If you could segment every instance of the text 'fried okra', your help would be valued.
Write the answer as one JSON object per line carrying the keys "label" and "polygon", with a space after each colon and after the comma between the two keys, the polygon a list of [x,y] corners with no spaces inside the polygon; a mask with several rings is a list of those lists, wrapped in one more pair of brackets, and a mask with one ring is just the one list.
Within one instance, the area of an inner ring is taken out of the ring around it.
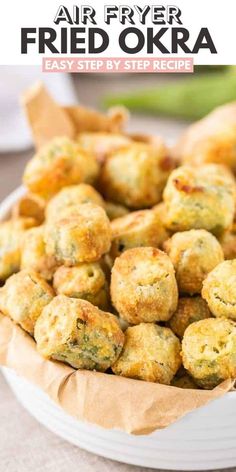
{"label": "text 'fried okra'", "polygon": [[121,351],[124,341],[124,336],[114,315],[102,311],[88,302],[84,300],[69,298],[63,295],[59,295],[44,309],[36,324],[35,331],[35,337],[37,344],[38,351],[45,357],[65,362],[78,369],[83,369],[105,371],[115,362]]}
{"label": "text 'fried okra'", "polygon": [[196,383],[201,387],[205,389],[212,389],[222,381],[229,378],[235,379],[236,375],[236,324],[230,320],[222,318],[209,318],[192,324],[185,330],[182,346],[182,354],[184,366],[193,377]]}
{"label": "text 'fried okra'", "polygon": [[62,212],[60,217],[56,220],[49,221],[46,225],[45,234],[46,250],[48,255],[54,256],[57,262],[65,265],[72,266],[82,262],[91,262],[99,260],[103,254],[109,251],[111,242],[111,230],[109,220],[104,210],[100,206],[90,203],[68,207]]}
{"label": "text 'fried okra'", "polygon": [[116,362],[112,367],[113,372],[117,375],[164,384],[169,384],[180,366],[181,362],[180,351],[181,346],[178,339],[169,328],[161,327],[153,323],[142,323],[138,325],[128,328],[125,333],[125,342],[123,350],[120,356]]}
{"label": "text 'fried okra'", "polygon": [[83,182],[92,182],[97,178],[99,168],[94,156],[87,152],[76,143],[65,137],[61,137],[54,139],[49,143],[38,151],[34,157],[28,163],[25,170],[23,179],[26,186],[30,191],[41,196],[46,199],[50,198],[65,186],[76,184]]}
{"label": "text 'fried okra'", "polygon": [[35,271],[23,270],[11,276],[0,290],[0,311],[7,316],[8,316],[18,324],[26,331],[33,335],[35,323],[43,309],[52,299],[54,295],[53,289],[49,286],[43,278],[39,276]]}
{"label": "text 'fried okra'", "polygon": [[116,259],[112,269],[111,286],[111,295],[113,304],[120,316],[130,323],[135,324],[142,322],[165,321],[169,320],[177,308],[178,293],[174,270],[172,263],[168,256],[158,249],[149,247],[143,248],[135,248],[125,251],[121,256]]}
{"label": "text 'fried okra'", "polygon": [[235,182],[231,173],[223,166],[212,164],[197,167],[183,166],[178,168],[171,173],[164,191],[163,196],[166,206],[167,212],[165,221],[168,228],[173,231],[183,231],[193,229],[205,229],[217,235],[220,234],[232,224],[235,210]]}
{"label": "text 'fried okra'", "polygon": [[205,230],[192,230],[188,231],[180,232],[174,234],[169,240],[164,243],[164,248],[173,263],[175,269],[179,292],[192,294],[201,293],[202,284],[208,273],[216,266],[224,260],[223,252],[220,244],[212,234]]}

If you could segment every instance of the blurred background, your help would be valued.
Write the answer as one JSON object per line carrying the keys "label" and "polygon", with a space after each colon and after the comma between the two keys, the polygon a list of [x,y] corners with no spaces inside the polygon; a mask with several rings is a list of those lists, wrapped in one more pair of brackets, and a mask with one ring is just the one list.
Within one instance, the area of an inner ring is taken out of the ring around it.
{"label": "blurred background", "polygon": [[66,105],[79,103],[83,105],[103,110],[112,105],[124,103],[131,110],[131,118],[128,125],[128,131],[161,135],[169,144],[173,143],[190,122],[200,118],[216,106],[222,103],[236,99],[236,80],[235,67],[217,66],[206,66],[195,68],[195,74],[97,74],[93,73],[83,74],[41,73],[40,68],[28,66],[21,67],[15,66],[0,66],[0,125],[1,129],[0,138],[0,201],[20,184],[22,172],[26,162],[33,153],[32,142],[29,129],[20,102],[20,95],[37,80],[43,81],[51,94],[61,104]]}

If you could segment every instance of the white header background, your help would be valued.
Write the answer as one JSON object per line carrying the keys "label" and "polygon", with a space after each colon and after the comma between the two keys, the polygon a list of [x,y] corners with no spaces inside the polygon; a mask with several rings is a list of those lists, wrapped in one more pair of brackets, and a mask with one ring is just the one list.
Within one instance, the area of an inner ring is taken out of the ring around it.
{"label": "white header background", "polygon": [[[147,56],[147,51],[145,47],[139,54],[129,56],[120,50],[118,39],[121,30],[132,26],[137,27],[145,33],[147,26],[156,29],[170,25],[153,25],[149,20],[146,25],[141,25],[138,20],[135,25],[127,24],[122,26],[118,20],[112,20],[110,25],[104,24],[104,5],[128,5],[132,7],[135,3],[142,7],[150,5],[147,1],[115,0],[86,0],[78,3],[72,0],[59,1],[55,0],[9,0],[1,2],[0,27],[0,65],[32,65],[41,64],[43,56],[61,56],[48,51],[44,54],[38,54],[37,44],[30,44],[28,48],[29,54],[21,55],[21,27],[52,27],[59,33],[61,27],[71,27],[65,22],[55,26],[54,19],[60,5],[64,5],[72,12],[73,5],[90,5],[95,8],[97,25],[88,24],[87,27],[97,26],[106,30],[110,37],[110,45],[104,53],[97,55],[97,57],[139,57]],[[181,51],[177,54],[170,54],[171,57],[194,57],[194,64],[236,64],[236,0],[227,0],[223,2],[219,0],[180,0],[172,1],[160,0],[160,3],[152,1],[152,5],[175,5],[181,9],[182,13],[181,18],[183,25],[172,24],[176,27],[183,27],[189,30],[190,34],[189,46],[193,47],[202,26],[208,28],[218,53],[213,55],[207,50],[201,50],[197,55],[185,54]],[[170,44],[170,32],[161,38],[167,49]],[[153,55],[148,57],[162,56],[160,52],[156,50]],[[80,55],[80,57],[89,57],[88,53]],[[85,25],[72,25],[78,27]],[[138,15],[133,18],[138,19]]]}

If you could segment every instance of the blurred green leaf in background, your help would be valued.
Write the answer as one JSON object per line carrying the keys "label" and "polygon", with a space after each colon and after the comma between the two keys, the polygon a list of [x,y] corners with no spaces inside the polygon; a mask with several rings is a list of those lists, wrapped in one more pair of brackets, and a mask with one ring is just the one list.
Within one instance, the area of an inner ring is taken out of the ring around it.
{"label": "blurred green leaf in background", "polygon": [[105,97],[104,102],[106,106],[120,105],[124,105],[132,111],[147,113],[191,120],[200,119],[211,111],[216,107],[231,101],[236,100],[236,66],[222,66],[215,68],[212,66],[195,67],[196,76],[195,74],[187,79],[180,80],[153,88],[120,95],[120,94]]}

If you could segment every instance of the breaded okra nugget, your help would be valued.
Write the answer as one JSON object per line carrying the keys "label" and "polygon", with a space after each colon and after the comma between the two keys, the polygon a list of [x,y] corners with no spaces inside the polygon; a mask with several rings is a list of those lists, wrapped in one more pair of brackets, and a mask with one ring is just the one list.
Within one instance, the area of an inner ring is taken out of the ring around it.
{"label": "breaded okra nugget", "polygon": [[195,297],[185,297],[179,298],[177,310],[169,321],[168,324],[172,330],[179,338],[183,337],[185,331],[190,324],[199,320],[209,318],[212,316],[207,304],[200,296]]}
{"label": "breaded okra nugget", "polygon": [[68,207],[63,210],[60,217],[56,220],[49,221],[46,225],[45,230],[46,251],[48,255],[54,256],[57,262],[69,266],[73,266],[83,262],[91,262],[99,260],[103,254],[109,251],[111,242],[111,230],[109,220],[103,208],[97,205],[90,203],[86,203],[81,205]]}
{"label": "breaded okra nugget", "polygon": [[98,175],[99,167],[94,157],[82,148],[75,142],[66,137],[54,138],[49,144],[39,150],[33,158],[29,162],[26,167],[23,178],[26,187],[32,192],[39,195],[45,199],[49,199],[65,186],[76,184],[83,182],[93,182]]}
{"label": "breaded okra nugget", "polygon": [[34,218],[39,225],[44,221],[45,215],[45,209],[46,205],[45,200],[37,195],[31,193],[27,193],[19,199],[17,203],[13,206],[12,217],[15,218],[23,217]]}
{"label": "breaded okra nugget", "polygon": [[116,133],[100,132],[86,132],[79,134],[77,140],[78,144],[86,150],[95,155],[98,162],[103,163],[109,155],[114,151],[123,147],[127,145],[131,142],[131,139],[127,136],[120,134]]}
{"label": "breaded okra nugget", "polygon": [[111,284],[111,296],[113,304],[120,316],[130,323],[135,324],[143,322],[165,321],[169,320],[177,308],[178,294],[177,285],[173,266],[168,256],[163,252],[155,248],[147,247],[143,248],[135,248],[125,251],[121,256],[116,259],[112,269]]}
{"label": "breaded okra nugget", "polygon": [[192,165],[198,165],[206,163],[220,163],[231,167],[234,172],[236,171],[236,102],[232,102],[219,107],[218,107],[201,120],[190,125],[186,132],[181,137],[174,148],[174,155],[183,162]]}
{"label": "breaded okra nugget", "polygon": [[170,257],[175,269],[179,292],[192,294],[201,293],[202,284],[208,273],[216,266],[224,260],[223,251],[220,244],[212,234],[205,230],[192,230],[188,231],[180,232],[174,234],[169,240],[164,243],[164,249]]}
{"label": "breaded okra nugget", "polygon": [[112,258],[118,257],[123,252],[127,249],[144,246],[155,247],[161,247],[162,243],[168,238],[168,234],[162,223],[157,211],[153,210],[139,210],[141,211],[132,212],[127,215],[112,221],[111,225],[112,233],[112,244],[110,254]]}
{"label": "breaded okra nugget", "polygon": [[35,337],[37,344],[38,351],[45,357],[65,362],[78,369],[94,369],[100,371],[105,371],[115,362],[121,351],[124,341],[124,335],[114,315],[102,311],[85,300],[70,298],[63,295],[59,295],[44,309],[35,326]]}
{"label": "breaded okra nugget", "polygon": [[26,229],[32,227],[36,225],[36,221],[32,218],[19,218],[0,223],[0,282],[4,281],[10,276],[14,273],[20,270],[21,254],[21,247],[22,239]]}
{"label": "breaded okra nugget", "polygon": [[223,317],[230,318],[236,321],[236,259],[225,261],[215,267],[208,275],[203,284],[202,296],[206,301],[208,305],[210,310],[215,317]]}
{"label": "breaded okra nugget", "polygon": [[50,281],[52,278],[57,266],[55,258],[46,254],[46,249],[44,239],[44,226],[40,226],[26,231],[23,236],[22,240],[21,261],[21,269],[29,269],[33,270],[46,280]]}
{"label": "breaded okra nugget", "polygon": [[220,243],[224,254],[224,258],[227,259],[235,259],[236,257],[236,223],[234,223],[231,228],[223,233],[219,240]]}
{"label": "breaded okra nugget", "polygon": [[149,207],[159,202],[161,199],[162,192],[170,172],[174,166],[173,162],[167,155],[167,151],[165,146],[160,139],[159,145],[153,146],[141,143],[133,143],[123,148],[112,153],[106,161],[102,169],[100,183],[100,189],[107,199],[120,203],[128,207],[136,209]]}
{"label": "breaded okra nugget", "polygon": [[142,323],[138,325],[128,328],[125,333],[125,342],[123,350],[119,358],[112,367],[113,372],[117,375],[164,384],[169,384],[182,363],[180,353],[181,346],[178,339],[169,328],[161,327],[153,323]]}
{"label": "breaded okra nugget", "polygon": [[47,220],[54,219],[60,217],[61,212],[66,208],[71,206],[78,205],[86,203],[93,203],[100,206],[104,207],[105,203],[103,199],[99,193],[91,186],[87,184],[82,183],[77,185],[69,186],[65,187],[54,196],[49,202],[46,209],[46,216]]}
{"label": "breaded okra nugget", "polygon": [[212,164],[197,167],[183,166],[178,168],[172,172],[168,180],[163,196],[167,212],[165,221],[168,228],[173,231],[183,231],[193,229],[205,229],[217,235],[222,233],[225,229],[229,228],[233,221],[235,208],[235,182],[231,173],[223,166]]}
{"label": "breaded okra nugget", "polygon": [[199,386],[205,389],[211,389],[218,385],[223,380],[236,377],[236,326],[233,321],[222,318],[209,318],[192,324],[185,330],[182,346],[182,350],[183,364]]}
{"label": "breaded okra nugget", "polygon": [[54,294],[53,290],[46,282],[46,281],[35,272],[30,270],[23,270],[11,276],[0,290],[0,310],[4,315],[8,316],[18,324],[26,331],[33,335],[35,323],[43,309],[53,298]]}
{"label": "breaded okra nugget", "polygon": [[105,275],[99,263],[84,263],[74,267],[68,267],[62,266],[58,268],[54,275],[53,284],[55,290],[57,294],[63,294],[69,297],[84,299],[106,311],[109,306],[109,300],[108,287]]}

